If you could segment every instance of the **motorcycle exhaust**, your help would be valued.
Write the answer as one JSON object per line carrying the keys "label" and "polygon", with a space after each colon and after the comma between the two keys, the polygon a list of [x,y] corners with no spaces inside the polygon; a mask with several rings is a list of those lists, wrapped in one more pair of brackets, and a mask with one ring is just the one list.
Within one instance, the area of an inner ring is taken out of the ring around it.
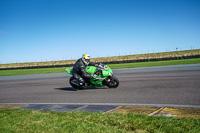
{"label": "motorcycle exhaust", "polygon": [[71,83],[77,86],[79,86],[79,84],[73,81],[71,81]]}

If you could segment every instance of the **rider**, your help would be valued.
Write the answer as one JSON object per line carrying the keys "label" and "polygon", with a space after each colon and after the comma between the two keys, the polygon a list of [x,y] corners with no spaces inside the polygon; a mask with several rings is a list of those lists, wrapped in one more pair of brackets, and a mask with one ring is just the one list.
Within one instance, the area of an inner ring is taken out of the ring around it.
{"label": "rider", "polygon": [[83,88],[85,87],[83,87],[85,83],[89,83],[89,80],[92,78],[96,78],[96,77],[95,73],[94,75],[92,74],[86,73],[86,67],[89,66],[95,66],[99,65],[92,62],[90,62],[90,55],[86,54],[83,54],[82,58],[78,59],[74,65],[73,66],[73,74],[74,78],[78,80],[79,83],[79,87],[83,86],[81,87]]}

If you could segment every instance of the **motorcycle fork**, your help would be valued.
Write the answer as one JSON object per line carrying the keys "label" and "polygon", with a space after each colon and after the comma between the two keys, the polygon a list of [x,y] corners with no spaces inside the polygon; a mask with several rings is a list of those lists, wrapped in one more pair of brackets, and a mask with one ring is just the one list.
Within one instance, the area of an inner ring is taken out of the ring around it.
{"label": "motorcycle fork", "polygon": [[105,81],[110,82],[110,76],[105,79],[107,80]]}

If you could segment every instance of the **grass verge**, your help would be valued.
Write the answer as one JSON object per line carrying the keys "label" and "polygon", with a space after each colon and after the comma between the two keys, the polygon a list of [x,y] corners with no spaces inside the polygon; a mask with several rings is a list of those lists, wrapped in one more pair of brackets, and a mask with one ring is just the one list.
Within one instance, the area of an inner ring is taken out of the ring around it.
{"label": "grass verge", "polygon": [[196,58],[194,59],[189,59],[177,60],[161,61],[144,62],[132,63],[115,64],[110,64],[109,67],[113,69],[125,68],[129,68],[144,67],[160,66],[176,65],[189,64],[195,64],[200,63],[200,58]]}
{"label": "grass verge", "polygon": [[[135,63],[131,63],[113,64],[108,64],[108,65],[111,69],[128,68],[144,67],[159,66],[175,65],[186,64],[195,64],[200,63],[200,58],[196,58],[194,59],[189,59],[177,60],[161,61],[143,62]],[[0,70],[0,76],[4,76],[17,75],[22,75],[33,74],[50,73],[54,73],[65,72],[66,67],[61,67],[59,68],[50,68],[32,69],[27,69],[9,70]]]}
{"label": "grass verge", "polygon": [[80,133],[97,132],[108,132],[106,133],[113,132],[117,132],[121,133],[126,132],[136,132],[143,133],[160,132],[164,133],[173,132],[179,133],[182,132],[195,133],[200,132],[200,119],[196,118],[178,118],[160,117],[156,117],[150,116],[131,113],[125,114],[108,113],[108,114],[99,113],[77,112],[44,112],[29,110],[13,109],[15,110],[0,110],[0,132],[47,132],[51,133],[52,132],[72,132],[76,133],[82,132]]}
{"label": "grass verge", "polygon": [[60,67],[58,68],[48,68],[32,69],[25,69],[9,70],[0,70],[0,76],[5,76],[18,75],[22,75],[35,74],[50,73],[54,73],[65,72],[66,67]]}

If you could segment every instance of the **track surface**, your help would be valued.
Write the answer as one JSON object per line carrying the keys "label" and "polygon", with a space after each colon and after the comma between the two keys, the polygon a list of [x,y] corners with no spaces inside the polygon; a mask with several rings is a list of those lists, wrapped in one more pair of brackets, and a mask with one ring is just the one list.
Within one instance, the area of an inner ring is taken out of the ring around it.
{"label": "track surface", "polygon": [[66,73],[46,74],[29,75],[19,76],[6,76],[0,77],[0,103],[53,103],[70,103],[79,104],[83,103],[98,104],[152,104],[158,104],[163,105],[167,104],[176,105],[189,105],[200,106],[200,64],[196,64],[194,65],[182,65],[172,66],[154,67],[140,68],[122,69],[114,70],[115,75],[120,81],[120,86],[115,89],[110,89],[106,87],[95,89],[90,89],[74,91],[68,82],[70,76]]}

